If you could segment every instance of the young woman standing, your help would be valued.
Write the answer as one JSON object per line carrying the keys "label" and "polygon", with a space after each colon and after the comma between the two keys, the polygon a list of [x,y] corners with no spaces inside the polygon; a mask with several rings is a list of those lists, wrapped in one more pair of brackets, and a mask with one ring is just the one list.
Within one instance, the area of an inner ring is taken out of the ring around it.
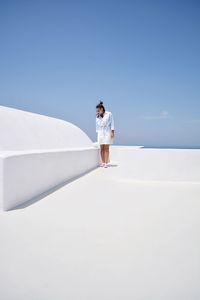
{"label": "young woman standing", "polygon": [[104,167],[108,167],[109,153],[109,145],[113,143],[114,133],[114,119],[112,113],[108,111],[106,111],[102,101],[100,101],[96,106],[96,124],[97,140],[100,146],[101,163],[100,166]]}

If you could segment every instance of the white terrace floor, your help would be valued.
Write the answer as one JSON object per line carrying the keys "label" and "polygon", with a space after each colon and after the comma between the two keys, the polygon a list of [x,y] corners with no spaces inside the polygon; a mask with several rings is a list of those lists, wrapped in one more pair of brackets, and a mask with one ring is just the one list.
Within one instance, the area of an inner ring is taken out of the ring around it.
{"label": "white terrace floor", "polygon": [[5,300],[180,300],[200,300],[200,183],[131,181],[121,177],[129,163],[125,157],[114,163],[107,169],[99,168],[74,181],[62,186],[58,189],[36,201],[6,212],[0,212],[0,255],[1,259],[0,272],[0,299]]}

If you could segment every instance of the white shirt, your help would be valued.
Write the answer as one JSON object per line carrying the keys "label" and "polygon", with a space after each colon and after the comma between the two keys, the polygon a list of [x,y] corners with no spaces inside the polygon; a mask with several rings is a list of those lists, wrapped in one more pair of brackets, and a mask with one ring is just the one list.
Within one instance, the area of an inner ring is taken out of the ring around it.
{"label": "white shirt", "polygon": [[109,131],[114,130],[114,119],[112,113],[108,111],[105,111],[103,118],[101,117],[96,117],[96,132],[99,133],[101,132],[106,133],[111,132]]}

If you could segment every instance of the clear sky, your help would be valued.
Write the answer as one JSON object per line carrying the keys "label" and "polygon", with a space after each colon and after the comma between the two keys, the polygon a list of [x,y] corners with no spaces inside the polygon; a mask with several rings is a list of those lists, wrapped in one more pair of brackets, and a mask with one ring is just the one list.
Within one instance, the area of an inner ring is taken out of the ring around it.
{"label": "clear sky", "polygon": [[115,144],[121,144],[155,146],[175,146],[200,147],[200,1],[196,0],[150,0],[94,1],[26,0],[0,0],[0,105],[4,105],[64,119],[78,125],[94,140],[96,139],[95,126],[95,106],[99,99],[104,101],[107,110],[112,111],[115,119],[116,133]]}

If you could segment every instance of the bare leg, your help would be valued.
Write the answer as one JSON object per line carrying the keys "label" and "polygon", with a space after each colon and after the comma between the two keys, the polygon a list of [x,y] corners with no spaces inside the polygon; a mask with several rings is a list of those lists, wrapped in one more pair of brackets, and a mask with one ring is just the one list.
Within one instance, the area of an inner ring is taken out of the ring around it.
{"label": "bare leg", "polygon": [[104,147],[104,155],[105,163],[108,163],[109,155],[109,144],[105,144]]}
{"label": "bare leg", "polygon": [[104,156],[105,158],[104,153],[104,145],[102,144],[101,143],[100,148],[101,160],[103,164],[105,161],[105,159]]}

